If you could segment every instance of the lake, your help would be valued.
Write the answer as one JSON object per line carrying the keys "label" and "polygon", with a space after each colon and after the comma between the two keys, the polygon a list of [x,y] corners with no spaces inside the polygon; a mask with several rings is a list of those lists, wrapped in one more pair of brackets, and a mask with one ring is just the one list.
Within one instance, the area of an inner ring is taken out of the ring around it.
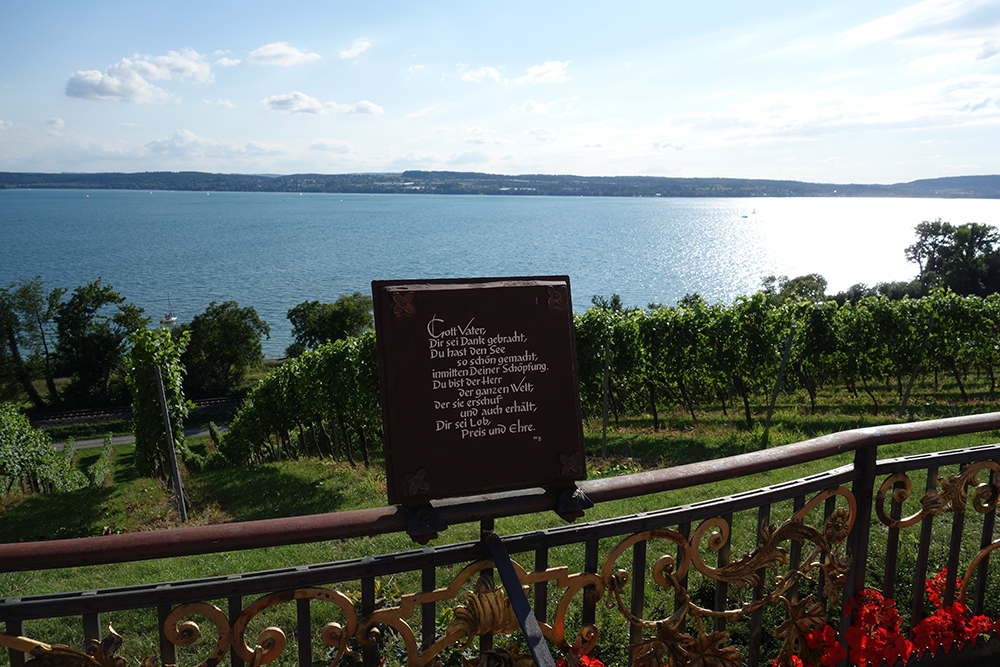
{"label": "lake", "polygon": [[904,249],[915,240],[913,229],[920,221],[941,218],[956,224],[976,222],[1000,226],[1000,200],[832,198],[601,198],[486,196],[322,194],[41,190],[0,190],[0,285],[39,274],[47,287],[75,287],[101,277],[158,321],[171,304],[180,321],[189,321],[214,301],[233,300],[254,307],[271,328],[271,338],[263,342],[267,357],[280,357],[292,338],[286,310],[305,300],[334,301],[341,293],[370,292],[371,280],[548,275],[570,275],[575,311],[585,311],[594,295],[620,294],[625,305],[674,304],[686,294],[697,293],[712,303],[754,292],[764,276],[818,273],[828,279],[831,294],[855,284],[912,279],[918,268],[905,260]]}

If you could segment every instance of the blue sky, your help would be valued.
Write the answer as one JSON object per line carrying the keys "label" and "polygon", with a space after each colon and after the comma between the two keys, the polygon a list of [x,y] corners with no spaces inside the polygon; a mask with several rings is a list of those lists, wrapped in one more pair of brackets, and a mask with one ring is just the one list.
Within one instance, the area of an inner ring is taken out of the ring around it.
{"label": "blue sky", "polygon": [[624,2],[372,2],[170,2],[5,2],[0,37],[0,171],[205,171],[229,173],[390,172],[417,169],[518,173],[768,178],[828,182],[892,183],[941,176],[1000,173],[1000,0],[896,0],[825,3],[784,2]]}

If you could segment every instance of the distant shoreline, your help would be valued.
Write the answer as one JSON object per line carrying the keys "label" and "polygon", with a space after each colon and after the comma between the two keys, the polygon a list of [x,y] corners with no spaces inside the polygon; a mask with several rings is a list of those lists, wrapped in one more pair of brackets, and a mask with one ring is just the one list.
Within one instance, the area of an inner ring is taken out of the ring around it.
{"label": "distant shoreline", "polygon": [[961,176],[927,179],[889,185],[869,184],[829,184],[763,179],[706,178],[679,178],[644,176],[502,175],[471,172],[406,171],[401,173],[262,175],[216,174],[204,172],[70,173],[38,173],[0,172],[0,189],[54,189],[243,192],[399,194],[451,194],[511,196],[690,197],[874,197],[1000,199],[1000,175]]}

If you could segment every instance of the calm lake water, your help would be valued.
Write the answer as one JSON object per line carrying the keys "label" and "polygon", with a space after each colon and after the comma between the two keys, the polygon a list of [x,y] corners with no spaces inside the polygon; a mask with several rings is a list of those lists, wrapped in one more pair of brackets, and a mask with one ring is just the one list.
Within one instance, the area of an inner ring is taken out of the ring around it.
{"label": "calm lake water", "polygon": [[39,274],[47,287],[74,287],[101,277],[157,320],[170,304],[180,321],[189,321],[214,301],[232,300],[254,307],[273,332],[264,345],[268,357],[280,357],[291,339],[286,310],[305,300],[333,301],[342,293],[369,292],[371,280],[569,274],[575,310],[583,312],[594,295],[620,294],[625,305],[674,304],[686,294],[697,292],[710,302],[725,301],[755,291],[764,276],[818,273],[827,278],[831,294],[855,284],[912,279],[918,267],[905,261],[904,248],[914,241],[913,229],[920,221],[940,218],[953,223],[977,222],[1000,226],[1000,200],[812,198],[766,199],[683,199],[379,195],[32,190],[0,190],[0,285]]}

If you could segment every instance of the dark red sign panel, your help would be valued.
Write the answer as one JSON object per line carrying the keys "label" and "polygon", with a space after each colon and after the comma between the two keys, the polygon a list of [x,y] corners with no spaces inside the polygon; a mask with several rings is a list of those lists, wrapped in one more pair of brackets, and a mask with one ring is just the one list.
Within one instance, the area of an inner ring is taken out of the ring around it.
{"label": "dark red sign panel", "polygon": [[411,281],[376,281],[372,282],[381,385],[388,495],[391,504],[417,504],[433,499],[547,485],[565,486],[585,477],[584,450],[579,403],[569,279],[565,276],[541,277]]}

